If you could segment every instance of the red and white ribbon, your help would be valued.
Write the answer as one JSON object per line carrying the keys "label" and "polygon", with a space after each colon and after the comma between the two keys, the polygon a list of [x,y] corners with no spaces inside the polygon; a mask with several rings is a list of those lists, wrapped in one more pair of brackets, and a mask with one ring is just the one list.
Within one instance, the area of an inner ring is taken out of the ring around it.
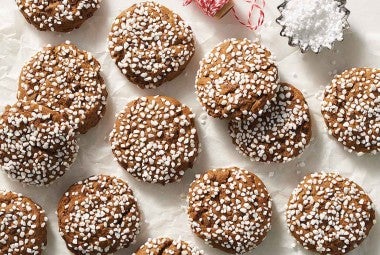
{"label": "red and white ribbon", "polygon": [[[249,9],[247,13],[244,17],[238,13],[235,6],[232,9],[234,15],[238,22],[251,30],[256,30],[263,24],[265,16],[264,8],[266,4],[265,0],[242,0],[250,5]],[[214,17],[217,13],[219,11],[230,1],[228,0],[185,0],[184,3],[185,6],[189,4],[194,1],[195,1],[198,6],[206,16]],[[236,5],[237,0],[235,0],[235,5]],[[258,16],[254,15],[258,13]]]}

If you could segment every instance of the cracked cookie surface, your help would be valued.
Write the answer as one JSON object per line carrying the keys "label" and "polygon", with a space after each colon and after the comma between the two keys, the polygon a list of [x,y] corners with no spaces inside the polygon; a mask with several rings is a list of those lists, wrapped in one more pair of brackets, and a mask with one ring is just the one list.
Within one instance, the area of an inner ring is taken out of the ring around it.
{"label": "cracked cookie surface", "polygon": [[228,118],[239,119],[248,114],[257,114],[275,94],[277,86],[278,76],[278,71],[272,55],[270,51],[258,43],[245,39],[230,38],[220,43],[205,56],[200,63],[200,67],[197,73],[196,82],[196,92],[200,103],[210,116],[218,118]]}
{"label": "cracked cookie surface", "polygon": [[112,150],[115,157],[121,166],[136,178],[145,182],[165,184],[177,181],[181,179],[187,169],[191,168],[199,152],[199,142],[197,130],[195,126],[195,115],[191,112],[190,108],[173,98],[162,96],[149,96],[147,97],[141,97],[128,103],[124,110],[119,113],[110,136]]}
{"label": "cracked cookie surface", "polygon": [[236,167],[209,170],[204,175],[197,175],[190,187],[188,195],[188,214],[191,228],[196,235],[212,246],[232,254],[242,254],[250,251],[257,247],[265,238],[271,227],[272,205],[272,200],[264,184],[257,176],[250,172]]}
{"label": "cracked cookie surface", "polygon": [[204,252],[197,249],[197,248],[190,246],[187,242],[179,240],[174,240],[170,238],[153,238],[155,239],[150,239],[136,251],[133,255],[204,255]]}
{"label": "cracked cookie surface", "polygon": [[377,154],[380,150],[380,69],[366,68],[353,68],[343,72],[342,74],[335,76],[330,85],[326,87],[321,111],[328,129],[329,134],[343,144],[348,151],[355,152],[359,155],[366,153]]}
{"label": "cracked cookie surface", "polygon": [[95,11],[100,8],[100,4],[102,0],[16,0],[16,3],[20,11],[28,22],[34,26],[39,30],[44,31],[68,32],[81,26],[88,18],[92,17]]}
{"label": "cracked cookie surface", "polygon": [[19,102],[12,106],[7,106],[4,112],[0,116],[0,168],[7,173],[9,177],[25,184],[40,186],[49,184],[64,174],[76,159],[79,148],[74,130],[64,117],[59,113],[43,106],[30,102]]}
{"label": "cracked cookie surface", "polygon": [[49,45],[34,55],[22,69],[19,79],[18,100],[33,101],[59,112],[65,116],[76,131],[80,133],[85,133],[91,128],[97,125],[105,113],[108,94],[106,86],[100,72],[101,67],[98,61],[93,57],[91,53],[77,48],[78,47],[68,42],[55,46]]}
{"label": "cracked cookie surface", "polygon": [[97,175],[78,182],[72,185],[64,194],[59,202],[57,211],[58,219],[59,231],[66,243],[67,248],[73,253],[77,255],[88,255],[111,254],[122,248],[126,248],[135,240],[140,228],[140,214],[136,200],[132,191],[126,182],[116,177],[104,175]]}
{"label": "cracked cookie surface", "polygon": [[1,228],[0,237],[0,253],[3,255],[41,255],[47,244],[47,218],[43,209],[29,198],[17,193],[11,192],[0,191],[0,230]]}
{"label": "cracked cookie surface", "polygon": [[195,46],[194,36],[190,26],[185,23],[181,17],[162,5],[151,1],[135,4],[121,13],[115,20],[112,26],[108,39],[108,46],[112,58],[123,74],[133,83],[137,85],[141,88],[156,88],[165,82],[173,79],[179,75],[185,68],[190,61],[195,51]]}

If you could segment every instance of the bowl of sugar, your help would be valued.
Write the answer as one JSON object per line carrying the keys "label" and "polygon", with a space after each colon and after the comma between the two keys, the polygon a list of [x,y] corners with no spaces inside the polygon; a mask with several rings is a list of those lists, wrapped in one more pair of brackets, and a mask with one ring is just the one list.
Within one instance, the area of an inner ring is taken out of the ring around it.
{"label": "bowl of sugar", "polygon": [[350,11],[345,7],[346,3],[346,0],[286,0],[277,8],[281,14],[281,16],[275,20],[282,28],[280,35],[288,38],[288,43],[290,46],[299,47],[302,53],[309,51],[316,53],[320,53],[323,48],[332,49],[336,41],[343,41],[344,31],[349,28],[348,18]]}

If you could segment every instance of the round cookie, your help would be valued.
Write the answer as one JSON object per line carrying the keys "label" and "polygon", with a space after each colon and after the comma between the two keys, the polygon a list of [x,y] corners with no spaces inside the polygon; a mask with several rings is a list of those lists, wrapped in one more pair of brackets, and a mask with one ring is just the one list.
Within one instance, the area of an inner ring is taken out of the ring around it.
{"label": "round cookie", "polygon": [[380,69],[362,68],[353,68],[343,72],[342,74],[335,76],[330,85],[326,87],[322,107],[322,114],[328,129],[329,134],[336,138],[350,152],[354,151],[361,155],[365,153],[371,153],[375,154],[380,151]]}
{"label": "round cookie", "polygon": [[141,97],[127,104],[125,108],[118,116],[110,136],[111,145],[114,155],[121,166],[138,179],[147,182],[165,184],[180,180],[184,174],[185,170],[192,167],[199,150],[199,142],[194,120],[195,116],[188,107],[173,98],[162,96],[149,96],[147,97]]}
{"label": "round cookie", "polygon": [[258,116],[247,117],[240,120],[231,120],[229,123],[229,131],[233,141],[236,146],[238,151],[255,161],[268,162],[286,162],[291,160],[302,153],[310,142],[312,134],[310,113],[307,103],[302,93],[292,85],[285,83],[280,83],[276,97],[262,109]]}
{"label": "round cookie", "polygon": [[106,101],[108,95],[104,81],[100,74],[100,65],[98,61],[94,59],[91,53],[79,49],[74,45],[67,42],[56,46],[48,46],[33,56],[29,62],[23,67],[20,75],[19,82],[18,99],[21,100],[33,101],[50,108],[63,114],[69,119],[71,125],[80,133],[85,133],[97,124],[104,114],[106,107]]}
{"label": "round cookie", "polygon": [[320,254],[339,255],[347,253],[355,248],[366,238],[375,222],[375,216],[374,205],[369,197],[360,186],[350,180],[335,173],[321,173],[308,174],[293,192],[289,200],[286,214],[287,224],[291,233],[300,244],[307,249],[316,252]]}
{"label": "round cookie", "polygon": [[48,184],[64,174],[75,160],[79,149],[74,131],[67,121],[63,119],[59,113],[37,104],[29,102],[19,102],[12,106],[7,106],[5,110],[0,116],[0,169],[4,170],[12,179],[17,180],[25,184],[39,186]]}
{"label": "round cookie", "polygon": [[63,0],[43,0],[45,1],[37,0],[16,0],[16,3],[20,11],[28,22],[34,26],[39,30],[44,31],[68,32],[81,26],[88,18],[92,17],[94,13],[100,6],[101,0],[77,0],[73,1]]}
{"label": "round cookie", "polygon": [[38,204],[34,203],[31,199],[15,193],[11,192],[0,191],[0,253],[3,255],[40,255],[46,246],[47,244],[47,218],[43,209]]}
{"label": "round cookie", "polygon": [[75,255],[87,255],[110,254],[114,253],[119,249],[128,247],[134,240],[140,229],[140,215],[137,203],[132,191],[126,182],[115,177],[103,175],[98,175],[86,179],[73,184],[65,193],[59,202],[57,211],[58,219],[59,231],[66,243],[68,249]]}
{"label": "round cookie", "polygon": [[182,255],[202,255],[205,253],[191,246],[185,241],[177,241],[170,238],[153,238],[155,239],[150,239],[143,245],[134,253],[131,255],[167,255],[171,254]]}
{"label": "round cookie", "polygon": [[174,13],[164,6],[152,1],[136,3],[125,10],[115,19],[108,37],[108,46],[112,58],[121,71],[128,79],[128,80],[142,88],[156,88],[165,82],[173,79],[179,75],[185,68],[190,61],[195,51],[195,47],[194,36],[190,26],[185,23],[180,16]]}
{"label": "round cookie", "polygon": [[199,237],[203,239],[209,244],[214,247],[233,254],[243,254],[253,249],[263,241],[271,227],[272,204],[270,195],[262,181],[254,174],[239,168],[233,167],[228,168],[209,170],[203,176],[198,175],[191,185],[189,190],[188,199],[188,213],[192,230]]}
{"label": "round cookie", "polygon": [[277,86],[278,76],[278,70],[272,58],[271,52],[259,44],[246,39],[237,39],[234,38],[226,40],[219,44],[209,53],[204,58],[200,63],[200,68],[198,71],[196,79],[196,91],[198,100],[210,116],[218,118],[238,118],[251,113],[256,114],[275,94]]}

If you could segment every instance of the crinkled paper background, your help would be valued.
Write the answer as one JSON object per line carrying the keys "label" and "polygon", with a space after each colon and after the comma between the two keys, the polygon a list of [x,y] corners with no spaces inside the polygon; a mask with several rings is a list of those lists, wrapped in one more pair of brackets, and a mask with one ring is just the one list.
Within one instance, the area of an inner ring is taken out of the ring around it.
{"label": "crinkled paper background", "polygon": [[[333,51],[324,51],[320,54],[301,54],[297,49],[287,46],[287,40],[279,36],[280,28],[274,21],[279,14],[276,8],[281,0],[268,0],[266,23],[258,33],[254,33],[237,24],[231,13],[219,21],[204,16],[194,5],[183,7],[181,0],[160,0],[159,2],[169,7],[182,16],[192,27],[197,39],[196,54],[186,70],[176,79],[155,90],[142,90],[127,81],[121,74],[107,52],[106,37],[114,18],[123,10],[138,1],[118,0],[104,0],[99,11],[79,29],[68,34],[60,34],[49,32],[39,32],[26,22],[18,10],[14,0],[2,0],[0,10],[0,109],[16,100],[17,81],[20,70],[25,62],[45,44],[56,44],[69,39],[81,48],[92,52],[102,64],[104,77],[107,83],[110,96],[106,115],[98,126],[80,138],[80,152],[77,160],[69,172],[51,186],[45,188],[25,187],[8,179],[4,173],[0,173],[0,188],[23,193],[38,202],[47,212],[49,219],[49,230],[47,254],[70,254],[58,233],[57,221],[55,213],[57,202],[66,189],[75,182],[95,174],[110,174],[118,176],[127,181],[134,190],[144,217],[141,233],[137,238],[137,242],[129,248],[118,251],[118,255],[129,255],[150,237],[167,236],[184,239],[205,250],[207,254],[225,254],[206,245],[203,241],[195,237],[188,226],[186,212],[186,194],[190,183],[196,174],[211,168],[234,166],[239,166],[254,172],[263,179],[274,199],[274,210],[273,227],[267,238],[255,251],[248,254],[263,255],[283,254],[288,255],[311,254],[297,245],[288,232],[284,220],[284,207],[291,192],[305,174],[315,171],[326,170],[334,170],[354,180],[370,193],[378,209],[380,209],[380,155],[358,157],[343,150],[342,146],[327,136],[320,111],[321,95],[323,89],[336,72],[341,72],[347,68],[363,66],[380,67],[380,2],[372,0],[349,1],[348,6],[352,13],[349,19],[352,28],[345,34],[345,40],[337,45]],[[194,80],[198,64],[204,54],[219,42],[228,37],[247,37],[251,39],[258,38],[276,54],[282,80],[293,84],[304,92],[312,112],[314,131],[312,143],[302,157],[286,164],[267,164],[255,163],[238,154],[231,141],[227,131],[227,122],[210,118],[202,110],[196,99],[194,92]],[[188,170],[182,182],[165,186],[140,183],[127,174],[114,160],[107,139],[113,125],[116,113],[122,109],[127,102],[139,96],[159,94],[175,97],[192,108],[197,115],[197,123],[201,138],[203,150],[192,170]],[[376,224],[365,243],[351,254],[380,255],[380,224]],[[240,4],[245,4],[240,0],[235,0]],[[244,11],[244,5],[239,8]]]}

